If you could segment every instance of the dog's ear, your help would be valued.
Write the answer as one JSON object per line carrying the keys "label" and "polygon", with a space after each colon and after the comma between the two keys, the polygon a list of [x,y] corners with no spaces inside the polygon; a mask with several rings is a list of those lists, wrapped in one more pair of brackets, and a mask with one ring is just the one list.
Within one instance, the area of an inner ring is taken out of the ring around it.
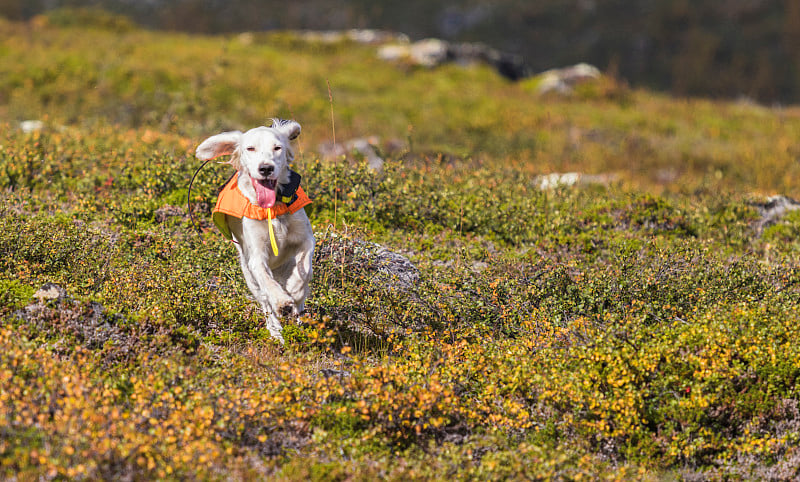
{"label": "dog's ear", "polygon": [[296,139],[300,135],[301,129],[300,124],[293,120],[289,120],[273,118],[271,127],[275,129],[285,135],[291,140]]}
{"label": "dog's ear", "polygon": [[241,140],[242,132],[238,131],[229,131],[213,136],[207,139],[198,146],[196,152],[196,156],[202,160],[207,160],[234,153]]}

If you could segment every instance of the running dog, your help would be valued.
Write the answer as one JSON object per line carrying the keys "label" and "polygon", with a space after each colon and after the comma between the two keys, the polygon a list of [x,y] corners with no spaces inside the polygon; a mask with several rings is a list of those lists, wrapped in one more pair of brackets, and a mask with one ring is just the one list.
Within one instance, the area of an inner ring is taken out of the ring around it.
{"label": "running dog", "polygon": [[299,136],[301,127],[296,121],[273,119],[271,127],[258,127],[243,133],[239,131],[224,132],[207,139],[197,147],[196,156],[203,161],[230,154],[230,163],[237,171],[220,193],[213,215],[213,220],[222,233],[235,243],[246,282],[252,294],[260,304],[267,318],[267,327],[273,337],[283,344],[281,317],[303,313],[312,275],[312,263],[315,240],[310,222],[303,208],[311,202],[300,187],[300,175],[291,170],[289,164],[295,158],[291,142]]}

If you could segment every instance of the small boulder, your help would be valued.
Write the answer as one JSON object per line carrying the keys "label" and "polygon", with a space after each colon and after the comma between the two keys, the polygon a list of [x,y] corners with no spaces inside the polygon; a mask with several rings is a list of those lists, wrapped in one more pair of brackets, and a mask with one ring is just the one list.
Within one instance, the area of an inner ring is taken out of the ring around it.
{"label": "small boulder", "polygon": [[351,29],[346,32],[346,37],[350,40],[357,43],[371,45],[385,43],[389,42],[408,43],[409,39],[407,35],[383,30],[367,29]]}
{"label": "small boulder", "polygon": [[334,267],[344,267],[349,276],[355,279],[364,280],[369,280],[373,287],[388,291],[410,291],[419,279],[419,271],[409,259],[378,244],[359,239],[339,235],[335,233],[318,236],[314,264],[318,266],[329,265]]}
{"label": "small boulder", "polygon": [[548,190],[555,189],[559,187],[566,187],[580,185],[607,185],[617,180],[619,177],[615,174],[586,174],[575,172],[570,172],[566,173],[553,173],[541,175],[534,178],[533,182],[535,186],[542,190]]}
{"label": "small boulder", "polygon": [[349,29],[351,30],[309,31],[302,31],[297,34],[302,39],[309,42],[317,42],[327,44],[333,44],[345,41],[349,41],[361,44],[372,45],[391,42],[402,43],[408,43],[410,39],[405,35],[383,30],[369,29]]}
{"label": "small boulder", "polygon": [[789,212],[800,209],[800,202],[788,197],[781,195],[768,197],[767,202],[751,204],[758,210],[761,218],[755,224],[756,231],[760,234],[765,228],[775,224]]}
{"label": "small boulder", "polygon": [[452,62],[463,65],[467,65],[475,63],[484,63],[491,66],[501,75],[511,80],[519,80],[527,75],[527,70],[521,57],[517,55],[499,51],[480,43],[451,43],[440,39],[430,38],[407,44],[400,44],[396,43],[383,45],[378,50],[378,57],[384,60],[398,62],[405,62],[411,65],[432,68],[448,62]]}
{"label": "small boulder", "polygon": [[392,61],[404,61],[414,65],[431,68],[439,65],[443,63],[447,60],[448,46],[447,42],[437,39],[425,39],[409,44],[390,44],[381,46],[378,50],[378,57],[383,60]]}
{"label": "small boulder", "polygon": [[69,299],[65,289],[58,285],[53,283],[45,283],[42,287],[33,294],[33,297],[41,303],[45,303],[49,301],[53,301],[60,302]]}
{"label": "small boulder", "polygon": [[384,159],[379,156],[376,148],[379,143],[379,139],[373,135],[369,137],[352,139],[342,143],[324,143],[319,146],[319,152],[325,159],[333,159],[348,155],[349,153],[356,152],[365,158],[369,167],[375,171],[379,172],[383,169]]}
{"label": "small boulder", "polygon": [[602,75],[599,69],[594,66],[584,63],[580,63],[572,66],[558,69],[552,69],[541,73],[535,76],[532,82],[536,86],[536,90],[539,95],[554,93],[562,95],[571,95],[576,86],[601,79]]}

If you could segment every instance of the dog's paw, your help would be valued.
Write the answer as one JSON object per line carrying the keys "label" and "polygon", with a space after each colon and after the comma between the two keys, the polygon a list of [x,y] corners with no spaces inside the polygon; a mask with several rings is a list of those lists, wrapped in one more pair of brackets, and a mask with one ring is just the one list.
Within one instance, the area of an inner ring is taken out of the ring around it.
{"label": "dog's paw", "polygon": [[271,312],[275,314],[279,318],[287,316],[297,312],[296,304],[292,298],[284,293],[281,293],[269,300],[268,306],[269,306]]}
{"label": "dog's paw", "polygon": [[279,308],[279,315],[282,317],[293,315],[296,310],[295,309],[293,304],[288,304],[290,305],[285,305]]}
{"label": "dog's paw", "polygon": [[266,312],[266,326],[272,337],[275,340],[282,346],[285,344],[282,334],[283,329],[280,322],[273,313]]}
{"label": "dog's paw", "polygon": [[293,300],[287,299],[277,305],[276,313],[280,317],[286,317],[298,314],[297,313],[297,309],[295,304]]}

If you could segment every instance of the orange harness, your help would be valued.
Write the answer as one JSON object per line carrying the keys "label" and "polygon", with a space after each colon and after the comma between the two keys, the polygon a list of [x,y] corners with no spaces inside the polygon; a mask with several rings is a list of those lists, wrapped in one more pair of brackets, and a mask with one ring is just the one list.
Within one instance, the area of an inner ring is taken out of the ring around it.
{"label": "orange harness", "polygon": [[282,197],[270,208],[264,208],[252,203],[243,194],[238,187],[238,172],[220,191],[216,205],[212,212],[212,218],[215,224],[226,238],[233,239],[225,218],[226,215],[242,218],[244,217],[256,220],[273,219],[282,215],[295,213],[312,202],[299,185],[295,193],[296,199],[292,202],[292,197]]}

